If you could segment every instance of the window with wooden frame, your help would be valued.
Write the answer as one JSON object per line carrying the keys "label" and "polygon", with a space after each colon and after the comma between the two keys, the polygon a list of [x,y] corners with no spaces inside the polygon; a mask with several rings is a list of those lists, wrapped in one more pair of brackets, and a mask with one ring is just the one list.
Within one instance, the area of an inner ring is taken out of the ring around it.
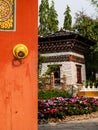
{"label": "window with wooden frame", "polygon": [[82,80],[81,69],[82,66],[80,65],[76,65],[77,77],[77,83],[82,83]]}

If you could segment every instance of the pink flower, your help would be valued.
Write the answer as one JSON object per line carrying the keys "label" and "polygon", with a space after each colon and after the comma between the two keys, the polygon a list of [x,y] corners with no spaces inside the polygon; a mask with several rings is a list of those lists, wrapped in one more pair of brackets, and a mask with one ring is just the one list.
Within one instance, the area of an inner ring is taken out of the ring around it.
{"label": "pink flower", "polygon": [[51,113],[56,113],[57,111],[56,107],[55,109],[54,107],[52,110],[51,108]]}

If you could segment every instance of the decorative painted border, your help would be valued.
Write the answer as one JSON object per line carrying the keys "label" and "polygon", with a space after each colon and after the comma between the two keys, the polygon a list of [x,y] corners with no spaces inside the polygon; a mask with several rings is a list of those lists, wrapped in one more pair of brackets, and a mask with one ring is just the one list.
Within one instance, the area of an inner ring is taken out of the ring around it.
{"label": "decorative painted border", "polygon": [[15,31],[16,29],[16,0],[0,0],[0,31]]}
{"label": "decorative painted border", "polygon": [[46,56],[43,62],[43,63],[56,62],[63,62],[70,61],[80,63],[85,64],[85,59],[77,56],[71,55],[62,55],[58,56]]}
{"label": "decorative painted border", "polygon": [[38,48],[40,53],[43,54],[51,53],[66,52],[74,52],[80,54],[84,54],[86,52],[87,46],[82,42],[75,39],[70,39],[62,40],[64,39],[60,40],[56,40],[55,38],[55,41],[42,41],[44,42],[40,41],[42,42],[39,41],[39,47]]}

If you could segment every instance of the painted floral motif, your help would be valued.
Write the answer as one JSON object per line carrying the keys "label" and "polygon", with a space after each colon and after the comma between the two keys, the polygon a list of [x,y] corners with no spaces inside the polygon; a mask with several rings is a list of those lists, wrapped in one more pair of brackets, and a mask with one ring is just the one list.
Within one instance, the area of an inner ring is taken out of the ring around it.
{"label": "painted floral motif", "polygon": [[0,0],[0,30],[13,30],[14,28],[14,14],[15,0]]}

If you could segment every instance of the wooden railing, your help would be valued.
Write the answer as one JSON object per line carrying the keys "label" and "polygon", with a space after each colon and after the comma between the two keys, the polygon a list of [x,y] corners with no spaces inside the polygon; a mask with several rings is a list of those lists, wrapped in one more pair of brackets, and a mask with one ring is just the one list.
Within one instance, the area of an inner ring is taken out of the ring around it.
{"label": "wooden railing", "polygon": [[40,77],[39,80],[39,86],[42,88],[49,89],[50,88],[54,88],[58,87],[59,88],[66,89],[66,77],[64,74],[62,78],[56,78],[54,77],[54,73],[51,73],[50,77],[49,75],[43,76],[45,77]]}

